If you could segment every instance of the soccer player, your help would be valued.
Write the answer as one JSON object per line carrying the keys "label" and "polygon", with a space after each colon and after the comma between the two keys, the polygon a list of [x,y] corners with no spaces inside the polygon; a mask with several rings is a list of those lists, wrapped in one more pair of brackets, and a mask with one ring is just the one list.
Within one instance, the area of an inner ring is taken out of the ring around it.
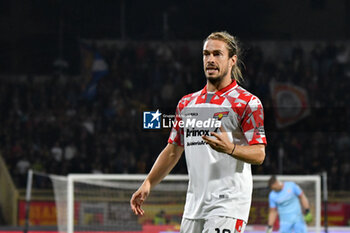
{"label": "soccer player", "polygon": [[169,137],[167,145],[159,155],[147,177],[139,188],[131,197],[130,204],[133,211],[136,215],[143,215],[144,211],[141,207],[153,187],[161,181],[175,166],[184,150],[188,169],[189,181],[184,212],[180,229],[180,233],[223,233],[244,232],[250,210],[252,189],[252,181],[251,164],[260,164],[264,161],[266,140],[264,129],[264,117],[262,104],[258,98],[241,87],[236,83],[243,78],[238,64],[240,60],[240,50],[236,38],[226,32],[214,32],[205,39],[203,46],[203,66],[207,84],[202,90],[185,96],[179,101],[176,111],[176,120]]}
{"label": "soccer player", "polygon": [[[290,233],[294,231],[296,233],[307,233],[307,227],[305,222],[312,222],[312,216],[309,209],[309,203],[307,198],[299,186],[293,182],[282,182],[277,180],[276,176],[272,176],[268,182],[270,190],[272,190],[269,195],[269,207],[268,222],[267,233],[271,233],[273,226],[278,214],[280,221],[280,233]],[[305,216],[303,217],[301,206],[303,207]]]}

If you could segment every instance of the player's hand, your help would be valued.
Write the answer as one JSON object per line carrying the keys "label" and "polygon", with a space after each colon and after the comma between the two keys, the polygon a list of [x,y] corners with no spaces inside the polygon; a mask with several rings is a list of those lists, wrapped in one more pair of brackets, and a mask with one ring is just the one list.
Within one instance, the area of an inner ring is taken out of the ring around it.
{"label": "player's hand", "polygon": [[307,209],[305,212],[304,219],[306,223],[308,223],[312,222],[313,218],[313,217],[310,211]]}
{"label": "player's hand", "polygon": [[266,233],[272,233],[273,227],[269,225],[268,227],[267,225]]}
{"label": "player's hand", "polygon": [[213,136],[216,138],[206,136],[202,136],[203,140],[207,143],[215,150],[219,152],[221,152],[229,154],[231,153],[234,145],[230,141],[226,133],[227,132],[224,132],[220,134],[213,132],[211,132],[211,136]]}
{"label": "player's hand", "polygon": [[150,192],[150,185],[148,182],[144,182],[140,187],[132,196],[130,201],[130,205],[132,210],[135,214],[136,215],[144,215],[144,211],[141,207],[144,202],[148,196]]}

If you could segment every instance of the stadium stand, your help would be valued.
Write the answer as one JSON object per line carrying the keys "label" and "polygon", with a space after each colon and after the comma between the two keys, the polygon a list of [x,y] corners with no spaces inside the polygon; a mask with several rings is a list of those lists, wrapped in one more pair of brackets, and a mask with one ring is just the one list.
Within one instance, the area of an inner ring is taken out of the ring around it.
{"label": "stadium stand", "polygon": [[[80,77],[66,74],[61,76],[53,75],[3,75],[0,79],[0,109],[2,113],[0,117],[0,145],[2,153],[17,186],[24,188],[27,168],[32,168],[38,171],[56,174],[81,173],[146,173],[150,168],[168,136],[169,131],[153,132],[142,132],[142,111],[164,106],[174,110],[178,100],[185,94],[198,90],[205,85],[200,55],[201,44],[197,43],[194,50],[190,44],[182,43],[178,45],[162,43],[156,45],[146,42],[136,44],[131,43],[121,47],[102,45],[95,48],[107,62],[110,72],[98,82],[96,95],[91,99],[87,99],[82,96],[88,75],[82,58],[82,69]],[[331,190],[349,190],[350,160],[349,152],[350,147],[349,126],[346,118],[349,108],[345,105],[350,102],[349,49],[348,44],[316,43],[309,43],[309,50],[297,45],[284,47],[282,42],[275,58],[266,53],[262,44],[246,44],[245,67],[245,74],[246,81],[243,85],[262,99],[266,113],[266,127],[268,142],[266,161],[263,166],[254,167],[254,174],[270,174],[279,172],[278,156],[284,154],[284,174],[314,174],[326,170],[329,175],[329,186]],[[311,111],[322,114],[318,117],[312,115],[286,128],[278,129],[275,125],[272,109],[273,102],[269,88],[270,80],[298,85],[307,91]],[[186,167],[183,159],[175,169],[174,173],[186,173]]]}

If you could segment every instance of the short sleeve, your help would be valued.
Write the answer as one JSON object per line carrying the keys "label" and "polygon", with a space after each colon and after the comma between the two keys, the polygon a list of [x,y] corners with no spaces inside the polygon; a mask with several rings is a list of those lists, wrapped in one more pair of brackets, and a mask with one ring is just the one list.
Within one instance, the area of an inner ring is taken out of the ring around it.
{"label": "short sleeve", "polygon": [[292,189],[294,193],[298,196],[300,196],[302,194],[302,190],[301,190],[300,186],[293,182],[292,185]]}
{"label": "short sleeve", "polygon": [[258,144],[267,144],[264,127],[264,116],[263,107],[261,101],[255,96],[253,96],[247,104],[243,116],[241,123],[241,127],[249,145]]}
{"label": "short sleeve", "polygon": [[269,208],[276,208],[277,206],[275,200],[273,198],[271,193],[270,192],[269,199]]}
{"label": "short sleeve", "polygon": [[181,101],[180,101],[176,109],[175,120],[174,126],[172,127],[168,141],[169,144],[174,144],[180,146],[184,146],[184,130],[183,128],[179,126],[178,122],[179,122],[182,120],[180,112],[181,112],[181,108],[180,107]]}

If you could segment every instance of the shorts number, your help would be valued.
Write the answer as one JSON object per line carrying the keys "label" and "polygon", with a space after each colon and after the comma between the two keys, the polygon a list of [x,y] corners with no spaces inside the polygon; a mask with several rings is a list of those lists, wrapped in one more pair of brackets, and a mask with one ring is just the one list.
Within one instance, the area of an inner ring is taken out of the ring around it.
{"label": "shorts number", "polygon": [[[228,229],[224,229],[223,228],[222,233],[230,233],[232,232]],[[215,228],[216,233],[220,233],[220,229],[219,228]]]}

